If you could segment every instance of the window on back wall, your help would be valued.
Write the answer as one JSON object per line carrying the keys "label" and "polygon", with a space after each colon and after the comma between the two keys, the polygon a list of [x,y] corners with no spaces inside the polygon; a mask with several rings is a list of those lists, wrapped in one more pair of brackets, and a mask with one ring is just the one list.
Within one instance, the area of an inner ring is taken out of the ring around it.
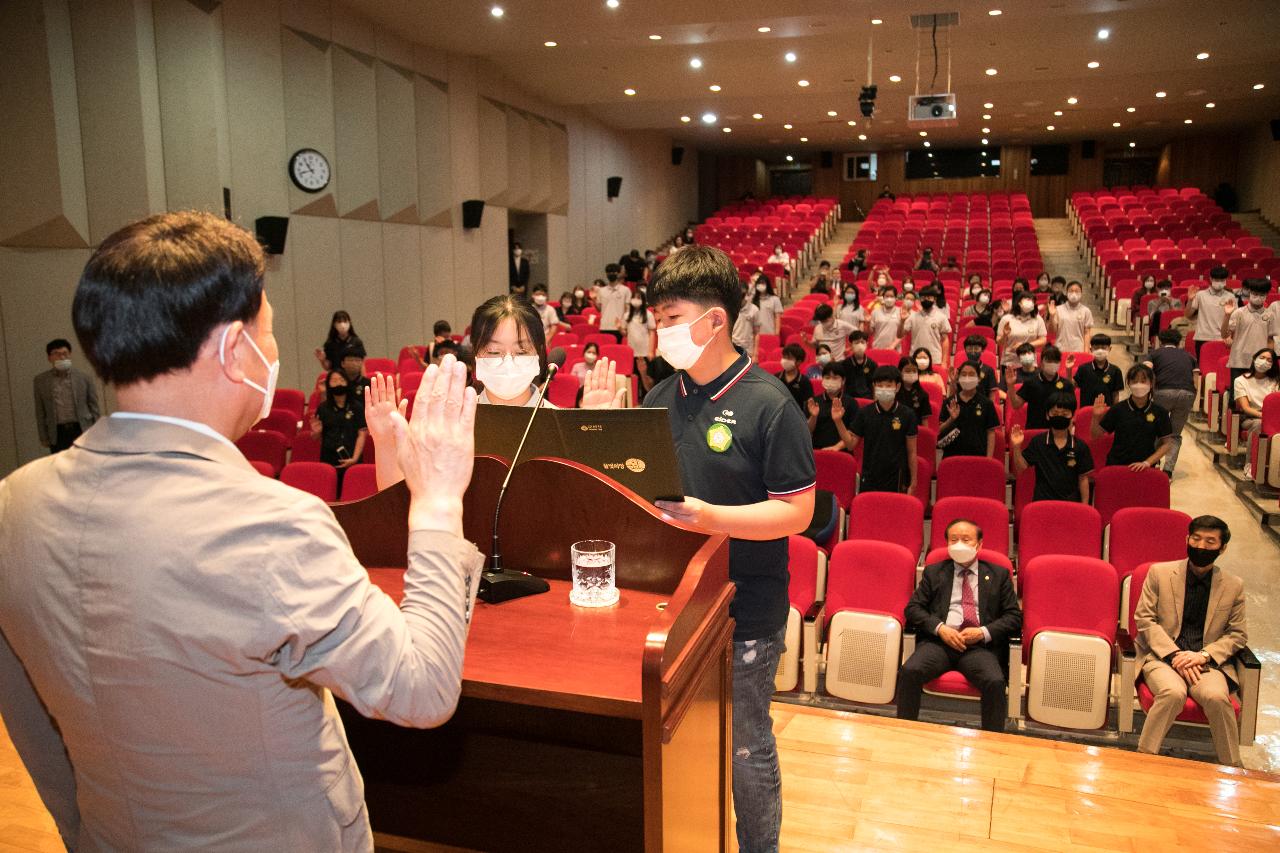
{"label": "window on back wall", "polygon": [[876,153],[864,154],[851,154],[844,154],[844,181],[877,181],[878,166]]}
{"label": "window on back wall", "polygon": [[962,178],[999,176],[1001,165],[1001,149],[995,145],[982,148],[955,148],[951,149],[931,148],[912,149],[905,152],[905,176],[907,180]]}

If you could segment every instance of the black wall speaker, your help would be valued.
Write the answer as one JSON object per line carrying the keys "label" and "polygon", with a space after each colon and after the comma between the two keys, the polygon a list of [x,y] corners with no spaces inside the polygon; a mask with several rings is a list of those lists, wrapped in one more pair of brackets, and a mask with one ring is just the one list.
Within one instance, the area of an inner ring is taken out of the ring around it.
{"label": "black wall speaker", "polygon": [[607,178],[607,196],[609,200],[616,198],[620,195],[620,190],[623,179],[619,176],[612,176]]}
{"label": "black wall speaker", "polygon": [[477,200],[473,199],[462,201],[462,209],[463,225],[464,229],[474,229],[480,227],[485,203],[483,200]]}
{"label": "black wall speaker", "polygon": [[1270,121],[1270,126],[1273,140],[1280,141],[1280,119],[1274,119]]}
{"label": "black wall speaker", "polygon": [[279,255],[284,254],[288,227],[288,218],[280,216],[265,216],[255,219],[255,236],[268,254]]}
{"label": "black wall speaker", "polygon": [[820,162],[821,168],[828,169],[832,168],[834,163],[834,155],[832,150],[825,150],[820,153]]}
{"label": "black wall speaker", "polygon": [[684,157],[685,149],[679,146],[673,146],[671,153],[672,166],[680,166]]}
{"label": "black wall speaker", "polygon": [[1096,155],[1096,140],[1083,140],[1081,143],[1081,155],[1082,159],[1089,160],[1094,159]]}

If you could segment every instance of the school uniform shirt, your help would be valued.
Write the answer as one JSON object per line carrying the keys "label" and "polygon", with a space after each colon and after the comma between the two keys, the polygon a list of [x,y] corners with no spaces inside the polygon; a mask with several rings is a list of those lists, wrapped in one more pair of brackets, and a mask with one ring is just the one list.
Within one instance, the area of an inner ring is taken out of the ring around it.
{"label": "school uniform shirt", "polygon": [[830,347],[833,360],[840,361],[844,359],[848,335],[854,331],[855,327],[839,318],[833,320],[831,327],[827,328],[821,322],[814,326],[814,341],[815,349],[818,344],[826,344]]}
{"label": "school uniform shirt", "polygon": [[928,394],[921,385],[919,381],[909,386],[904,383],[897,397],[898,402],[910,408],[916,417],[918,424],[924,424],[932,413],[931,404]]}
{"label": "school uniform shirt", "polygon": [[656,323],[651,310],[645,308],[641,316],[632,316],[627,323],[627,342],[636,358],[647,358],[650,351],[650,333],[656,329]]}
{"label": "school uniform shirt", "polygon": [[755,306],[759,309],[758,330],[759,334],[778,334],[778,318],[784,310],[781,299],[776,295],[770,295],[766,293],[758,296],[758,302]]}
{"label": "school uniform shirt", "polygon": [[[816,487],[815,462],[806,422],[784,385],[752,363],[746,353],[739,351],[739,357],[726,371],[705,386],[697,386],[684,370],[661,382],[646,394],[643,406],[667,409],[686,494],[717,505],[744,505],[801,494]],[[737,589],[729,613],[735,620],[734,640],[741,641],[759,639],[775,634],[785,626],[788,614],[788,546],[786,537],[768,541],[730,540],[729,574]]]}
{"label": "school uniform shirt", "polygon": [[1028,319],[1016,317],[1011,313],[1003,316],[1000,321],[997,331],[997,339],[1008,329],[1008,334],[1001,360],[1002,365],[1018,364],[1017,348],[1022,344],[1047,337],[1047,330],[1043,319],[1037,313]]}
{"label": "school uniform shirt", "polygon": [[1197,363],[1194,356],[1181,347],[1162,346],[1149,355],[1148,359],[1151,363],[1155,374],[1155,390],[1178,390],[1195,392],[1194,373]]}
{"label": "school uniform shirt", "polygon": [[558,330],[561,318],[556,308],[548,304],[545,304],[540,307],[535,305],[535,309],[541,320],[543,325],[545,337],[549,340],[552,335]]}
{"label": "school uniform shirt", "polygon": [[1228,361],[1228,368],[1247,369],[1251,367],[1254,354],[1259,350],[1269,346],[1272,338],[1280,335],[1280,311],[1274,304],[1260,309],[1245,307],[1235,310],[1230,316],[1228,329],[1233,338]]}
{"label": "school uniform shirt", "polygon": [[922,310],[908,317],[904,325],[905,332],[911,336],[911,349],[924,348],[929,352],[934,363],[942,363],[942,345],[944,337],[952,332],[952,328],[945,309],[935,307],[927,312]]}
{"label": "school uniform shirt", "polygon": [[[818,403],[819,410],[812,435],[812,444],[814,449],[827,449],[841,441],[839,431],[831,415],[832,399],[825,393],[816,398]],[[847,394],[842,394],[841,398],[844,409],[844,415],[842,420],[846,428],[851,427],[858,410],[858,402],[852,397]],[[808,418],[807,403],[805,413]]]}
{"label": "school uniform shirt", "polygon": [[897,349],[899,340],[898,333],[898,328],[900,317],[898,310],[895,306],[886,307],[882,306],[872,311],[870,319],[870,327],[872,340],[870,346],[875,349]]}
{"label": "school uniform shirt", "polygon": [[878,365],[872,360],[864,356],[860,362],[853,355],[839,364],[845,379],[845,389],[846,393],[856,398],[871,399],[874,393],[872,383],[872,377]]}
{"label": "school uniform shirt", "polygon": [[602,331],[618,331],[624,322],[631,293],[630,289],[624,284],[619,281],[600,288],[597,303],[600,312],[599,327]]}
{"label": "school uniform shirt", "polygon": [[785,378],[785,371],[780,372],[774,376],[786,387],[806,418],[808,417],[807,406],[807,401],[814,396],[811,380],[805,376],[802,371],[797,370],[795,379],[790,381]]}
{"label": "school uniform shirt", "polygon": [[865,321],[866,317],[865,313],[861,306],[851,303],[843,303],[837,312],[837,318],[859,329]]}
{"label": "school uniform shirt", "polygon": [[909,475],[906,439],[918,435],[918,422],[911,409],[895,401],[894,406],[887,411],[874,402],[860,408],[849,430],[863,441],[862,456],[862,474],[860,491],[901,491],[908,481]]}
{"label": "school uniform shirt", "polygon": [[1035,468],[1036,473],[1033,500],[1059,500],[1080,502],[1079,477],[1093,470],[1094,465],[1088,444],[1069,434],[1063,447],[1059,448],[1053,441],[1052,431],[1039,434],[1032,438],[1023,449],[1023,457],[1028,465]]}
{"label": "school uniform shirt", "polygon": [[1229,303],[1235,304],[1235,297],[1224,288],[1221,292],[1214,294],[1211,289],[1201,290],[1189,302],[1189,306],[1196,309],[1194,340],[1201,342],[1221,340],[1222,323],[1225,315],[1224,306]]}
{"label": "school uniform shirt", "polygon": [[748,352],[752,351],[758,324],[759,310],[753,303],[747,302],[741,308],[732,330],[732,342],[738,347]]}
{"label": "school uniform shirt", "polygon": [[[954,425],[938,438],[938,444],[942,449],[944,459],[956,456],[987,456],[988,432],[1000,425],[996,407],[987,396],[976,392],[971,400],[966,401],[960,396],[953,398],[959,405],[959,412]],[[943,402],[942,420],[946,421],[950,416],[948,411],[950,400]]]}
{"label": "school uniform shirt", "polygon": [[[336,461],[351,457],[354,453],[357,438],[360,431],[366,428],[363,405],[356,406],[352,399],[348,398],[346,405],[340,408],[327,399],[317,407],[316,415],[322,426],[321,446],[323,454],[331,460]],[[339,454],[339,448],[345,449],[345,455]]]}
{"label": "school uniform shirt", "polygon": [[1100,393],[1108,406],[1114,404],[1116,396],[1124,386],[1123,375],[1118,367],[1108,361],[1104,367],[1100,367],[1092,360],[1076,369],[1074,382],[1081,392],[1080,397],[1081,405],[1091,405]]}
{"label": "school uniform shirt", "polygon": [[1051,395],[1060,392],[1073,393],[1076,387],[1073,381],[1057,375],[1047,379],[1039,372],[1024,381],[1018,391],[1018,395],[1024,402],[1027,409],[1026,429],[1048,429],[1047,412],[1048,400]]}
{"label": "school uniform shirt", "polygon": [[1168,411],[1150,400],[1142,407],[1135,406],[1130,397],[1108,409],[1099,423],[1100,428],[1115,435],[1112,447],[1106,458],[1106,465],[1127,465],[1145,460],[1153,454],[1158,440],[1172,434],[1171,420]]}
{"label": "school uniform shirt", "polygon": [[1086,351],[1086,332],[1093,327],[1093,316],[1090,308],[1082,303],[1075,306],[1065,303],[1055,309],[1057,322],[1056,345],[1062,352],[1079,352]]}

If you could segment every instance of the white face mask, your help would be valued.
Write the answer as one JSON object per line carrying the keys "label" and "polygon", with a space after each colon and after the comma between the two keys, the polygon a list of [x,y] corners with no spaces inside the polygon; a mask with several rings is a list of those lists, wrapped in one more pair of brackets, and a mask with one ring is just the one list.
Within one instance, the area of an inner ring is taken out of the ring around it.
{"label": "white face mask", "polygon": [[764,284],[756,284],[755,289],[757,293],[765,293],[767,290],[767,286]]}
{"label": "white face mask", "polygon": [[522,255],[522,249],[516,247],[513,251],[513,255],[518,258]]}
{"label": "white face mask", "polygon": [[1078,304],[1081,300],[1081,294],[1076,292],[1071,292],[1067,294],[1067,300],[1069,304],[1074,305]]}
{"label": "white face mask", "polygon": [[829,353],[823,353],[816,356],[816,361],[820,364],[826,364],[830,362],[832,358]]}
{"label": "white face mask", "polygon": [[1130,385],[1130,389],[1131,395],[1137,397],[1144,398],[1150,393],[1150,385],[1145,383],[1135,383]]}
{"label": "white face mask", "polygon": [[1029,353],[1020,356],[1019,359],[1021,365],[1025,368],[1029,369],[1035,366],[1035,355]]}
{"label": "white face mask", "polygon": [[574,291],[574,298],[582,299],[585,295],[585,291]]}
{"label": "white face mask", "polygon": [[1255,374],[1264,374],[1271,370],[1272,363],[1269,359],[1263,358],[1254,359],[1253,366]]}
{"label": "white face mask", "polygon": [[[709,343],[711,339],[700,345],[692,340],[691,327],[709,314],[709,309],[691,322],[664,327],[657,330],[659,352],[672,367],[678,370],[686,370],[696,364]],[[717,329],[712,336],[718,333]]]}
{"label": "white face mask", "polygon": [[1105,348],[1097,348],[1092,351],[1092,353],[1096,361],[1106,361],[1109,356],[1109,350]]}
{"label": "white face mask", "polygon": [[476,357],[476,376],[483,384],[491,396],[503,399],[515,399],[528,390],[540,371],[539,358],[534,355]]}
{"label": "white face mask", "polygon": [[544,306],[547,302],[547,297],[544,295],[536,295],[533,297],[533,301],[538,307]]}
{"label": "white face mask", "polygon": [[875,398],[878,402],[887,403],[894,401],[898,392],[893,387],[877,386],[874,389]]}
{"label": "white face mask", "polygon": [[974,546],[962,541],[958,541],[948,544],[948,553],[951,559],[956,563],[962,565],[966,565],[973,561],[977,555],[977,550]]}
{"label": "white face mask", "polygon": [[920,370],[925,370],[929,368],[931,363],[928,358],[916,358],[915,362],[917,366]]}
{"label": "white face mask", "polygon": [[[247,385],[263,394],[264,399],[258,415],[255,421],[261,420],[269,415],[272,407],[280,370],[280,361],[269,362],[248,332],[243,330],[243,337],[268,369],[267,383],[265,387],[251,380],[246,376],[243,381]],[[225,366],[225,345],[230,325],[224,328],[219,347],[219,358],[220,364]]]}
{"label": "white face mask", "polygon": [[633,307],[640,307],[642,304],[642,300],[638,298],[634,298],[629,301],[629,304]]}
{"label": "white face mask", "polygon": [[54,369],[60,372],[68,372],[72,367],[72,363],[71,359],[61,359],[53,361],[53,365]]}
{"label": "white face mask", "polygon": [[597,353],[593,352],[588,352],[583,355],[583,360],[586,364],[591,365],[597,361],[598,357]]}
{"label": "white face mask", "polygon": [[824,379],[822,383],[824,390],[829,394],[837,394],[842,388],[842,384],[840,380],[836,379]]}
{"label": "white face mask", "polygon": [[989,304],[990,300],[990,295],[983,293],[978,296],[977,300],[978,304],[983,305]]}
{"label": "white face mask", "polygon": [[909,292],[914,290],[914,284],[911,282],[905,282],[903,285],[903,290]]}
{"label": "white face mask", "polygon": [[1250,306],[1257,308],[1263,307],[1265,300],[1265,295],[1261,294],[1251,294],[1249,297],[1249,302]]}
{"label": "white face mask", "polygon": [[865,343],[856,343],[851,345],[851,350],[852,354],[859,357],[865,354],[867,347]]}
{"label": "white face mask", "polygon": [[971,376],[963,376],[958,378],[958,384],[960,388],[967,391],[975,389],[979,383],[979,378]]}
{"label": "white face mask", "polygon": [[788,372],[794,370],[796,367],[796,362],[791,359],[781,359],[780,364],[783,370]]}
{"label": "white face mask", "polygon": [[1220,293],[1225,289],[1225,281],[1219,281],[1211,280],[1210,285],[1211,292]]}
{"label": "white face mask", "polygon": [[1033,300],[1023,300],[1019,302],[1021,313],[1029,315],[1033,312],[1035,305]]}

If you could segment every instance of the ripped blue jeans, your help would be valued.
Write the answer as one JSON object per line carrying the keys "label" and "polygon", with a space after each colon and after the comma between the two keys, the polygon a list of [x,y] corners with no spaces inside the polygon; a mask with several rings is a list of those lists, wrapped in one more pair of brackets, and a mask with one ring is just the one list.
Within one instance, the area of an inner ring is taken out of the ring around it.
{"label": "ripped blue jeans", "polygon": [[733,641],[733,797],[740,853],[774,853],[778,850],[781,820],[781,775],[770,713],[770,705],[779,658],[785,647],[785,628],[770,636],[757,640]]}

